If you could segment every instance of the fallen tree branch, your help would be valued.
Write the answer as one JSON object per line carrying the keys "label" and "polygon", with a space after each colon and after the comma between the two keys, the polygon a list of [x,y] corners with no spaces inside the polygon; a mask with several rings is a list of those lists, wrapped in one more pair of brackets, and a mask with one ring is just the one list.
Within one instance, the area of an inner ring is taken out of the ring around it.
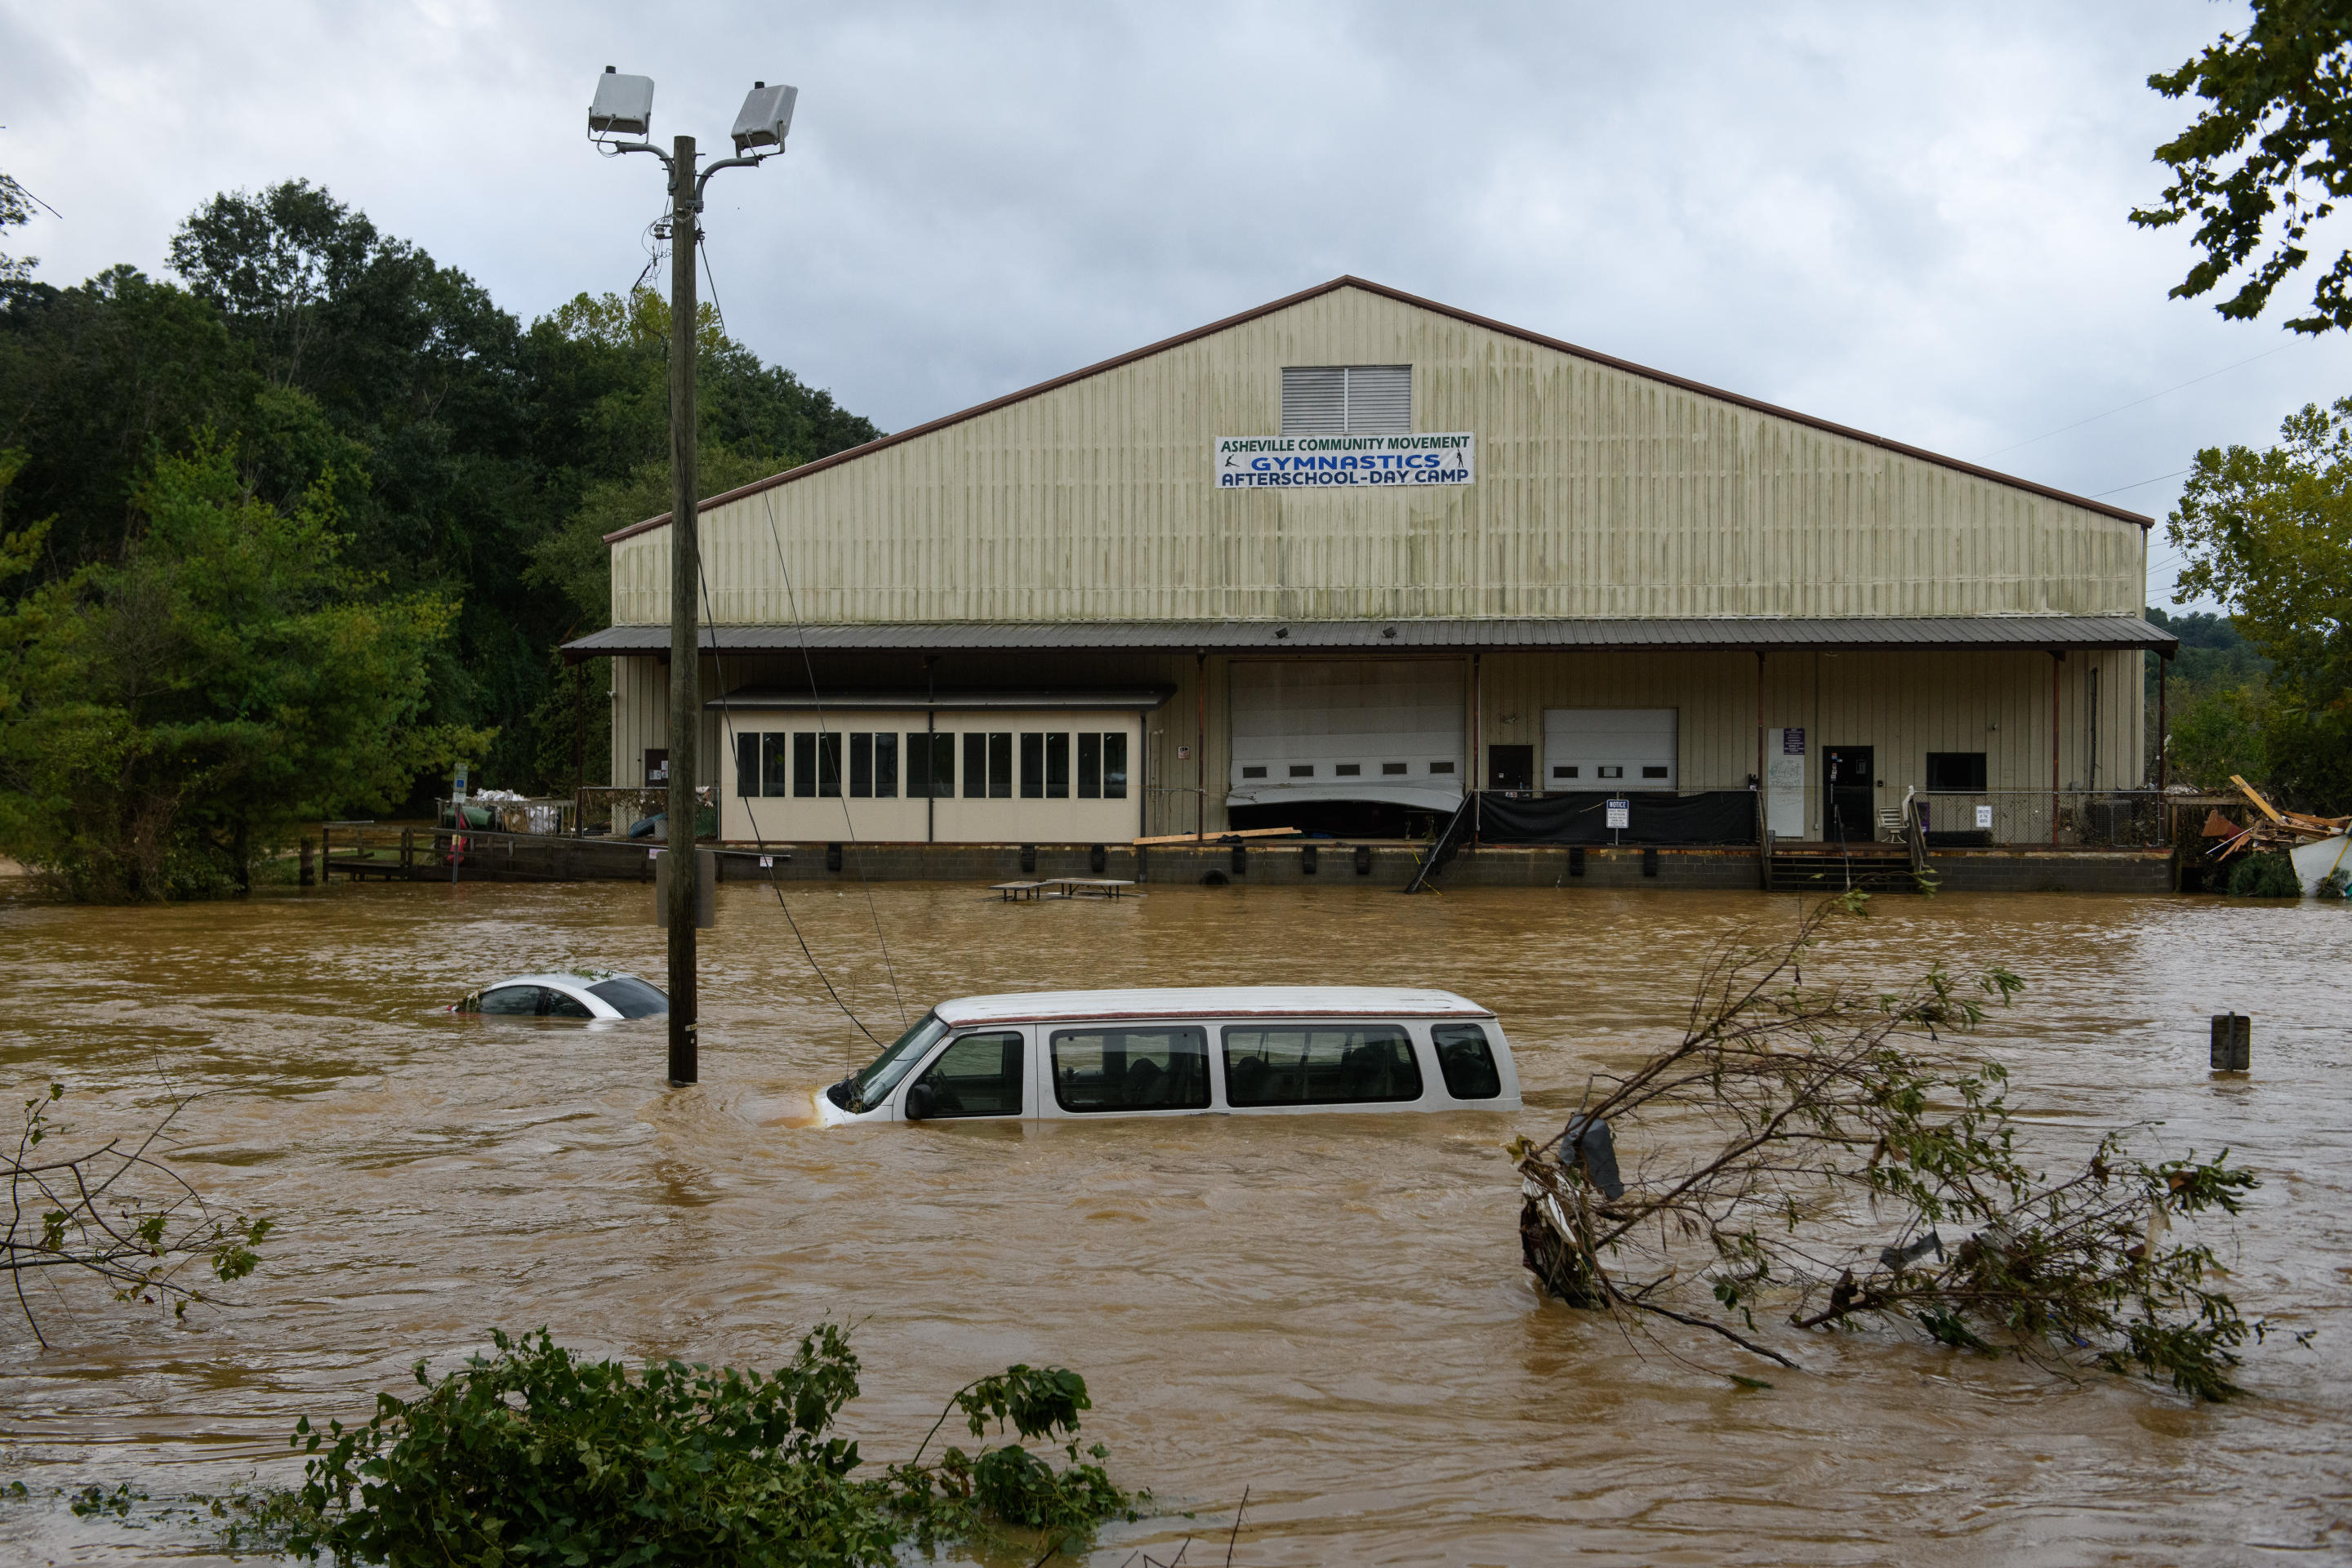
{"label": "fallen tree branch", "polygon": [[256,1252],[272,1222],[216,1214],[195,1189],[152,1152],[186,1101],[179,1101],[133,1148],[116,1138],[70,1159],[36,1160],[32,1152],[62,1130],[49,1121],[49,1110],[65,1094],[63,1085],[52,1083],[46,1096],[26,1100],[16,1150],[0,1157],[7,1181],[10,1210],[0,1248],[0,1269],[10,1277],[19,1311],[45,1349],[49,1342],[23,1283],[30,1271],[65,1268],[101,1280],[117,1301],[169,1302],[176,1319],[207,1296],[181,1277],[200,1262],[222,1284],[244,1278],[258,1262]]}
{"label": "fallen tree branch", "polygon": [[[1903,1326],[1952,1347],[2012,1354],[2061,1371],[2088,1363],[2120,1371],[2134,1367],[2202,1399],[2223,1399],[2249,1328],[2228,1296],[2207,1286],[2219,1266],[2207,1245],[2166,1241],[2172,1222],[2210,1211],[2233,1215],[2255,1178],[2220,1157],[2147,1163],[2131,1156],[2126,1133],[2109,1134],[2080,1170],[2053,1182],[2024,1163],[1998,1063],[1961,1068],[1946,1038],[1970,1032],[2023,985],[1999,966],[1958,980],[1936,969],[1898,991],[1802,984],[1802,958],[1838,922],[1864,917],[1867,894],[1850,893],[1812,909],[1786,942],[1727,943],[1704,966],[1682,1039],[1620,1079],[1598,1083],[1558,1137],[1512,1145],[1524,1198],[1520,1227],[1524,1261],[1551,1296],[1625,1319],[1641,1312],[1707,1331],[1795,1371],[1798,1363],[1757,1340],[1756,1310],[1776,1307],[1797,1330]],[[1620,1180],[1619,1141],[1641,1147],[1639,1168]],[[1703,1287],[1719,1312],[1686,1300]]]}

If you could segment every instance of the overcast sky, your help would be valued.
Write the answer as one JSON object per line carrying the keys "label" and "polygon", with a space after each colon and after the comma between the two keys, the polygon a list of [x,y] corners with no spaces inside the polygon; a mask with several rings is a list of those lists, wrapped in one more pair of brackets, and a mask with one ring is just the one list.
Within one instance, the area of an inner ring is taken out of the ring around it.
{"label": "overcast sky", "polygon": [[[1632,360],[2163,517],[2198,447],[2268,440],[2289,411],[2347,392],[2343,335],[2313,342],[2165,297],[2190,260],[2183,237],[2133,229],[2124,215],[2163,185],[2148,152],[2189,118],[2144,85],[2243,18],[2242,4],[2168,0],[2067,5],[1078,5],[584,3],[0,0],[0,164],[57,209],[15,238],[59,285],[119,261],[160,272],[175,223],[213,193],[308,176],[530,318],[582,290],[624,289],[639,276],[663,192],[653,159],[600,160],[582,138],[593,79],[608,63],[656,79],[655,134],[723,138],[754,77],[802,89],[789,156],[716,178],[706,222],[719,300],[737,338],[895,430],[1348,272]],[[2158,531],[2153,602],[2166,604],[2171,572]]]}

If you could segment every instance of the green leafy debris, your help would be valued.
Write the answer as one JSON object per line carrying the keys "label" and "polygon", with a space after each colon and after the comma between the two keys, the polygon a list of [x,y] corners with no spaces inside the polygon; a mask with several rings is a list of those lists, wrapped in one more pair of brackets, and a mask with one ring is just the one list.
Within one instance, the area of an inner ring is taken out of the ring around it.
{"label": "green leafy debris", "polygon": [[1020,1445],[948,1450],[935,1465],[914,1459],[862,1476],[858,1445],[833,1434],[839,1413],[858,1394],[859,1363],[842,1328],[825,1323],[803,1337],[791,1363],[770,1373],[664,1361],[633,1373],[620,1362],[579,1359],[542,1330],[517,1340],[494,1331],[495,1352],[438,1379],[416,1366],[417,1396],[382,1394],[365,1424],[298,1422],[290,1442],[307,1459],[287,1544],[299,1556],[488,1567],[526,1563],[731,1566],[891,1563],[902,1547],[990,1539],[1003,1527],[1044,1532],[1049,1554],[1134,1503],[1101,1469],[1099,1444],[1079,1458],[1078,1413],[1090,1407],[1083,1378],[1065,1369],[1016,1366],[960,1390],[942,1416],[961,1409],[975,1437],[1008,1422],[1026,1440],[1061,1440],[1068,1464],[1060,1469]]}

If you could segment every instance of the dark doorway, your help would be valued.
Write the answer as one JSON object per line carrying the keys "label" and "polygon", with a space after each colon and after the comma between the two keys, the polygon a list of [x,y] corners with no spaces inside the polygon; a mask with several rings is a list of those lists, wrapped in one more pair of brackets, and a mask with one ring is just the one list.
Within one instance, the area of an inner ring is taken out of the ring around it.
{"label": "dark doorway", "polygon": [[646,787],[667,784],[668,778],[668,752],[667,748],[646,750],[644,753],[645,765],[643,777]]}
{"label": "dark doorway", "polygon": [[1869,747],[1824,747],[1824,838],[1831,842],[1870,842],[1875,837],[1874,748]]}
{"label": "dark doorway", "polygon": [[1533,789],[1534,771],[1534,747],[1530,744],[1491,744],[1488,748],[1488,789],[1499,791],[1528,791]]}

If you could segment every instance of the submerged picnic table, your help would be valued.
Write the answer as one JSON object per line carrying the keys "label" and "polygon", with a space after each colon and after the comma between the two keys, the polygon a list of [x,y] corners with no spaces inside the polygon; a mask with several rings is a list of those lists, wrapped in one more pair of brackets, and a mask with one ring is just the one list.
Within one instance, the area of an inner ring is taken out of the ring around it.
{"label": "submerged picnic table", "polygon": [[1064,877],[992,884],[991,889],[998,892],[1003,901],[1016,901],[1051,896],[1073,898],[1090,892],[1108,898],[1119,898],[1123,889],[1134,885],[1132,880],[1091,878]]}

